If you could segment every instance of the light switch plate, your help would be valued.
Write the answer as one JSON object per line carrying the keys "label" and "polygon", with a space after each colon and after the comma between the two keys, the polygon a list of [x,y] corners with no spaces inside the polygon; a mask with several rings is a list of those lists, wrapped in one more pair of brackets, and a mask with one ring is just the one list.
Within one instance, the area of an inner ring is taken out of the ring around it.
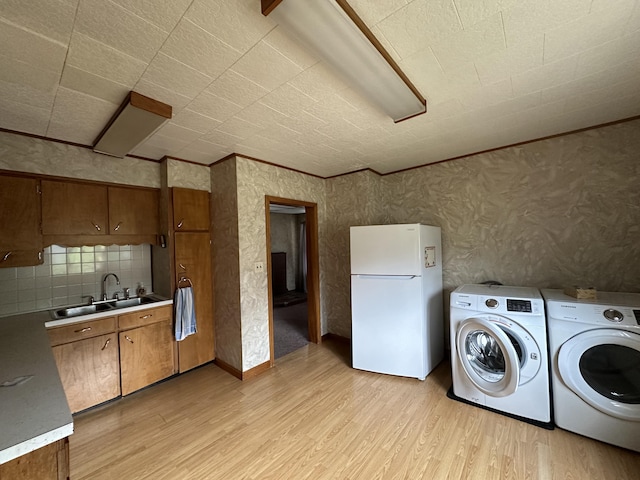
{"label": "light switch plate", "polygon": [[262,262],[256,262],[255,265],[255,271],[259,273],[260,273],[264,272],[264,263]]}

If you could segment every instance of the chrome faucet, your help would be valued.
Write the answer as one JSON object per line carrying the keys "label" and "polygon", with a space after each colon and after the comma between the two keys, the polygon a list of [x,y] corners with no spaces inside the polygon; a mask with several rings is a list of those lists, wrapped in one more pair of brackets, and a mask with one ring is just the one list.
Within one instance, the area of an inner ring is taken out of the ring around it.
{"label": "chrome faucet", "polygon": [[109,273],[104,276],[103,280],[102,289],[102,300],[105,301],[108,299],[107,294],[106,286],[106,282],[109,276],[113,276],[116,280],[116,284],[120,286],[120,281],[117,275],[113,273]]}

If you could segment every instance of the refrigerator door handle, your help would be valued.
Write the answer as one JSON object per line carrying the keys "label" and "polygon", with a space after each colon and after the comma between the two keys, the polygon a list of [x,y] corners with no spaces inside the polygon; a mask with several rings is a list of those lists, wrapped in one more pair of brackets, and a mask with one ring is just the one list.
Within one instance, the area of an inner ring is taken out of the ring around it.
{"label": "refrigerator door handle", "polygon": [[374,275],[356,274],[358,275],[353,275],[359,278],[380,279],[387,279],[394,280],[392,279],[403,280],[409,280],[418,277],[417,275]]}

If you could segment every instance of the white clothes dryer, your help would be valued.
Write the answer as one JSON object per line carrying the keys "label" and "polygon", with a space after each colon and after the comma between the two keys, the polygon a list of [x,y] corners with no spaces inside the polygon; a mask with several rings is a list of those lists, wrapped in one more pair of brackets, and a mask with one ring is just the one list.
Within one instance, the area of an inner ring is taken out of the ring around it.
{"label": "white clothes dryer", "polygon": [[542,293],[546,303],[548,317],[549,341],[552,369],[553,402],[556,426],[595,439],[635,451],[640,452],[640,294],[629,293],[597,292],[597,300],[580,300],[566,295],[560,290],[543,289]]}
{"label": "white clothes dryer", "polygon": [[452,382],[450,397],[520,419],[548,429],[553,429],[550,389],[546,323],[543,298],[535,288],[494,285],[462,285],[452,292],[450,304],[450,331]]}

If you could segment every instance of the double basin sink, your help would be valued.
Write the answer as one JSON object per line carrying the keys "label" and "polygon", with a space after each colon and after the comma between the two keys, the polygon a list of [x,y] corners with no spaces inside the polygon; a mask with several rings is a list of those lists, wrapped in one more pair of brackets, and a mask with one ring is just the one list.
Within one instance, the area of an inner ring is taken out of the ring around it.
{"label": "double basin sink", "polygon": [[90,304],[71,306],[53,310],[50,311],[51,317],[56,320],[75,317],[85,315],[107,311],[154,303],[159,301],[158,299],[151,297],[135,297],[127,299],[117,300],[116,299],[97,302]]}

